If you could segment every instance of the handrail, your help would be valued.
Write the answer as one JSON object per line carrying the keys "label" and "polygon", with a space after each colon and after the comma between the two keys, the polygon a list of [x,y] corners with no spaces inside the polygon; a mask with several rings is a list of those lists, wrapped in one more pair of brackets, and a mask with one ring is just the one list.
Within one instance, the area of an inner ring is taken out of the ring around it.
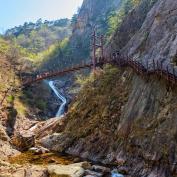
{"label": "handrail", "polygon": [[88,64],[83,63],[81,64],[76,66],[72,66],[67,68],[63,70],[56,71],[52,71],[41,73],[35,76],[27,78],[23,83],[23,86],[26,86],[39,81],[49,78],[57,76],[66,74],[67,73],[73,72],[79,70],[87,68],[91,68],[93,65],[92,63],[88,63]]}
{"label": "handrail", "polygon": [[[159,61],[152,60],[152,63],[146,62],[148,63],[144,64],[140,61],[134,60],[126,56],[117,55],[113,54],[110,58],[108,58],[105,60],[104,58],[100,58],[97,62],[96,60],[96,65],[97,67],[101,67],[102,65],[110,63],[119,67],[126,67],[126,66],[130,67],[137,73],[141,75],[150,75],[154,74],[165,79],[170,83],[173,85],[176,85],[177,83],[177,77],[174,66],[171,70],[173,71],[171,73],[169,67],[170,66],[168,66],[164,68],[161,62],[160,64]],[[23,83],[24,86],[26,86],[39,81],[49,78],[57,76],[66,74],[67,73],[72,72],[86,68],[90,68],[93,67],[93,63],[92,62],[88,63],[83,63],[83,62],[80,64],[75,66],[69,67],[65,69],[57,71],[51,71],[42,73],[30,78],[26,79]]]}
{"label": "handrail", "polygon": [[171,73],[168,65],[164,68],[161,62],[160,65],[158,60],[155,62],[154,58],[151,66],[147,61],[146,66],[142,64],[143,63],[136,60],[133,60],[129,58],[123,57],[119,55],[120,56],[116,56],[112,57],[112,63],[113,63],[120,67],[124,67],[126,66],[130,67],[136,72],[141,75],[150,75],[154,74],[158,76],[163,78],[169,82],[170,84],[175,85],[177,84],[177,76],[175,70],[175,66],[171,67],[172,72]]}

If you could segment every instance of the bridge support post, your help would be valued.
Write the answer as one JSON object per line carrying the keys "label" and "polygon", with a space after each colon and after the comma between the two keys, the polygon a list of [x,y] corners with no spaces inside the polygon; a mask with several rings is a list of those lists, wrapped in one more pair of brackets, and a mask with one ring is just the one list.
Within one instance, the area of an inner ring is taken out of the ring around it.
{"label": "bridge support post", "polygon": [[104,51],[103,44],[104,46],[103,41],[103,36],[102,34],[100,39],[101,45],[101,57],[102,61],[104,57]]}
{"label": "bridge support post", "polygon": [[[103,35],[99,36],[96,35],[96,31],[94,28],[93,35],[93,45],[92,43],[93,47],[93,54],[92,59],[93,71],[97,70],[96,69],[96,65],[105,61],[103,61],[104,57],[104,49],[103,45],[104,47],[103,41],[104,43],[103,39],[104,37]],[[101,56],[99,62],[97,59],[96,55],[96,51],[97,49],[101,49]],[[99,44],[96,43],[98,42]]]}
{"label": "bridge support post", "polygon": [[94,28],[93,37],[93,59],[92,57],[93,71],[97,70],[96,69],[96,32]]}

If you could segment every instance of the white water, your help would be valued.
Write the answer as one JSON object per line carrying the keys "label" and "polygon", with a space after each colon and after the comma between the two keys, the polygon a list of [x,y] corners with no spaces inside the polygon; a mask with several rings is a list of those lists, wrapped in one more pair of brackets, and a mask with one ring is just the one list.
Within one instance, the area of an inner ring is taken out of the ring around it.
{"label": "white water", "polygon": [[122,174],[118,173],[117,169],[115,169],[111,171],[111,177],[124,177]]}
{"label": "white water", "polygon": [[124,176],[118,173],[113,173],[112,172],[111,177],[124,177]]}
{"label": "white water", "polygon": [[56,112],[56,117],[59,117],[63,115],[65,111],[65,107],[67,103],[67,101],[65,97],[59,93],[58,88],[54,85],[54,81],[49,81],[48,83],[50,87],[54,92],[57,97],[62,101],[62,103],[57,113]]}

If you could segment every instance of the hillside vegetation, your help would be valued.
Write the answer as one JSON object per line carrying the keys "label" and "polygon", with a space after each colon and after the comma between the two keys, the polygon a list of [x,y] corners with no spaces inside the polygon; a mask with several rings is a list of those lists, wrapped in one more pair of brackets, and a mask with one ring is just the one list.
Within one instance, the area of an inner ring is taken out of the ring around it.
{"label": "hillside vegetation", "polygon": [[[13,43],[9,39],[9,41],[0,38],[0,64],[1,62],[0,69],[0,120],[7,129],[7,133],[11,136],[14,132],[14,128],[19,125],[20,122],[26,123],[24,122],[29,118],[35,119],[40,117],[44,119],[47,116],[51,115],[50,109],[52,110],[51,106],[47,106],[47,103],[51,101],[49,99],[51,95],[49,89],[39,84],[39,86],[35,89],[31,88],[22,88],[22,83],[20,79],[20,73],[22,75],[26,73],[32,73],[33,69],[34,62],[30,58],[36,56],[27,50]],[[54,105],[54,111],[56,108]],[[34,91],[32,93],[31,89]],[[39,88],[39,93],[38,91]]]}
{"label": "hillside vegetation", "polygon": [[36,23],[29,22],[25,22],[24,25],[18,26],[7,30],[4,36],[9,39],[13,40],[19,45],[24,48],[28,49],[29,51],[34,53],[36,54],[47,49],[52,45],[63,39],[71,34],[71,24],[69,19],[63,19],[52,21],[47,21],[47,20],[43,22],[42,19],[38,19]]}

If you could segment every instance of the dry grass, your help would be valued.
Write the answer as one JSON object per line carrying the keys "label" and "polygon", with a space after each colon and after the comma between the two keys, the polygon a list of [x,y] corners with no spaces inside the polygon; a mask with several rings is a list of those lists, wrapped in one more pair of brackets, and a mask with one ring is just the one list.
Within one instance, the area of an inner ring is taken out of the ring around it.
{"label": "dry grass", "polygon": [[74,137],[78,138],[82,137],[82,138],[87,136],[93,133],[98,130],[105,134],[115,135],[121,112],[121,107],[126,103],[128,96],[127,90],[122,84],[120,79],[122,72],[116,68],[109,66],[107,66],[101,74],[95,75],[95,80],[91,79],[84,85],[82,90],[77,99],[76,103],[73,104],[68,114],[68,123],[65,131],[71,132]]}

